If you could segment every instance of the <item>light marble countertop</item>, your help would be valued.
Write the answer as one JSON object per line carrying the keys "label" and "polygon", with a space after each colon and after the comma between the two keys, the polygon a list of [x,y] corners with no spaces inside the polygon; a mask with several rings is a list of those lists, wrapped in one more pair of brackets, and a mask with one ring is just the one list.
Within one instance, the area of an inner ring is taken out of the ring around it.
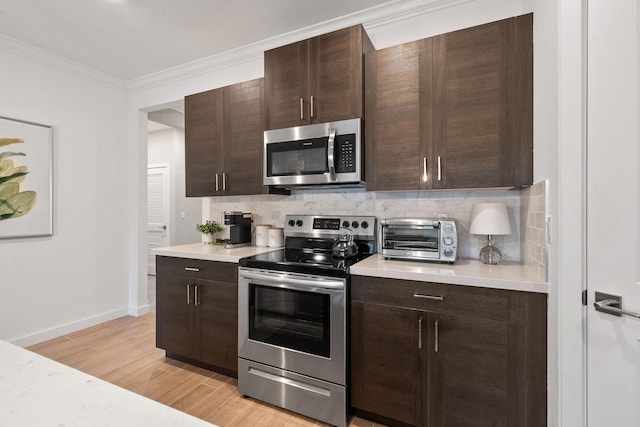
{"label": "light marble countertop", "polygon": [[[408,280],[424,281],[522,291],[548,293],[548,284],[540,280],[528,269],[524,265],[517,263],[506,263],[494,266],[486,265],[477,260],[459,259],[453,265],[415,261],[393,260],[387,260],[376,254],[350,267],[351,274],[356,275]],[[155,254],[159,255],[236,263],[242,258],[261,253],[273,251],[281,248],[247,246],[233,249],[226,249],[222,246],[197,243],[191,244],[154,249]]]}
{"label": "light marble countertop", "polygon": [[226,249],[221,245],[214,245],[199,243],[158,248],[152,249],[156,255],[198,259],[225,262],[238,263],[240,258],[251,256],[261,253],[269,252],[281,249],[282,248],[266,247],[246,246],[230,249]]}
{"label": "light marble countertop", "polygon": [[548,293],[548,284],[540,280],[528,269],[524,265],[515,263],[507,263],[493,266],[484,264],[477,260],[459,259],[453,264],[446,264],[398,260],[388,260],[379,255],[373,255],[358,263],[353,265],[350,270],[352,275],[369,276],[396,279],[420,281],[484,287],[511,290],[544,293]]}
{"label": "light marble countertop", "polygon": [[0,426],[93,426],[115,427],[140,426],[168,427],[170,426],[211,427],[211,424],[192,416],[74,369],[0,339]]}

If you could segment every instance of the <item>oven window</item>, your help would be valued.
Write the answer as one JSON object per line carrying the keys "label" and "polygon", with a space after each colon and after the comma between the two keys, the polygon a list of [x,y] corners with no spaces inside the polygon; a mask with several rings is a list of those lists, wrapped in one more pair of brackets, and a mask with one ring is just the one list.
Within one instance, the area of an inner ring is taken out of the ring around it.
{"label": "oven window", "polygon": [[439,229],[432,227],[390,227],[385,230],[384,245],[384,249],[415,250],[431,252],[438,252],[438,239]]}
{"label": "oven window", "polygon": [[326,357],[330,357],[330,295],[250,284],[249,289],[250,294],[249,321],[249,339],[307,353]]}

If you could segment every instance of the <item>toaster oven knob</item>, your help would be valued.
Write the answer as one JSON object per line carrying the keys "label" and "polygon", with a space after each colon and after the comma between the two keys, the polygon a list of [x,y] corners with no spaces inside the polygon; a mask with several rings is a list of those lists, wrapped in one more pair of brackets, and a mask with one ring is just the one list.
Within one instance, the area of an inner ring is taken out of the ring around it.
{"label": "toaster oven knob", "polygon": [[358,228],[359,225],[357,221],[353,221],[351,224],[352,228]]}
{"label": "toaster oven knob", "polygon": [[363,229],[367,229],[369,225],[367,221],[363,221],[361,224],[361,226]]}
{"label": "toaster oven knob", "polygon": [[451,245],[453,243],[453,239],[450,237],[444,237],[443,240],[444,244],[447,245]]}
{"label": "toaster oven knob", "polygon": [[291,227],[293,227],[295,225],[295,221],[292,219],[288,221],[288,225]]}
{"label": "toaster oven knob", "polygon": [[297,219],[296,224],[298,227],[302,227],[303,226],[303,222],[302,220],[298,220]]}
{"label": "toaster oven knob", "polygon": [[453,255],[453,250],[449,248],[448,248],[443,251],[443,252],[446,257],[452,257]]}

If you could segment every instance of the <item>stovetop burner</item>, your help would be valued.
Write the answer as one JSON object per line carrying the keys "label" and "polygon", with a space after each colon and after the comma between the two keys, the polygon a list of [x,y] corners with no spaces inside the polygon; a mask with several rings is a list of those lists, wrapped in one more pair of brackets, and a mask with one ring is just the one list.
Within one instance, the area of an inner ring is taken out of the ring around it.
{"label": "stovetop burner", "polygon": [[[264,253],[239,260],[240,266],[253,268],[336,277],[348,277],[350,266],[362,260],[375,253],[376,231],[376,218],[368,216],[322,216],[300,215],[287,215],[285,223],[285,249]],[[347,259],[333,258],[331,248],[335,239],[345,233],[353,234],[359,252],[355,257]]]}

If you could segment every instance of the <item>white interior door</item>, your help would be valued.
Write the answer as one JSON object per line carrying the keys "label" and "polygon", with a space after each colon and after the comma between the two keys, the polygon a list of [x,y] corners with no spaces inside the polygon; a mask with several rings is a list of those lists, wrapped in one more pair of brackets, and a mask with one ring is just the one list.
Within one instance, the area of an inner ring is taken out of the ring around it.
{"label": "white interior door", "polygon": [[587,313],[587,365],[588,425],[593,427],[610,426],[640,426],[640,319],[627,315],[617,316],[596,311],[594,307],[595,295],[597,291],[622,297],[622,309],[640,313],[640,178],[639,125],[640,39],[638,31],[640,9],[637,0],[618,0],[612,1],[590,0],[588,14],[588,94],[587,269],[588,304]]}
{"label": "white interior door", "polygon": [[148,274],[156,275],[155,256],[152,252],[153,248],[170,246],[169,223],[170,214],[169,181],[169,174],[167,165],[153,166],[148,167],[147,215],[148,217],[147,225],[148,259]]}

